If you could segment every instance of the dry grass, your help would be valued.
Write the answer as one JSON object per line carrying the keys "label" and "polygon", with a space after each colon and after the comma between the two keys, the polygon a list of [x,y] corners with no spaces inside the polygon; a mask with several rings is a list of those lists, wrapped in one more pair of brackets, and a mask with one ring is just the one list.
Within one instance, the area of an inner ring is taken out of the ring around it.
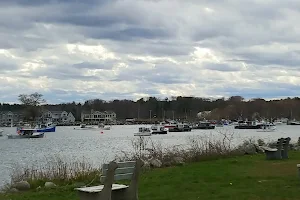
{"label": "dry grass", "polygon": [[58,156],[55,157],[47,158],[43,164],[40,164],[28,166],[16,166],[11,173],[10,177],[12,182],[8,185],[12,185],[19,181],[28,181],[33,187],[37,187],[43,185],[46,181],[51,181],[57,184],[62,185],[71,184],[77,182],[85,182],[95,181],[99,181],[100,173],[100,169],[93,167],[86,159],[78,160],[72,159],[72,161],[63,159]]}

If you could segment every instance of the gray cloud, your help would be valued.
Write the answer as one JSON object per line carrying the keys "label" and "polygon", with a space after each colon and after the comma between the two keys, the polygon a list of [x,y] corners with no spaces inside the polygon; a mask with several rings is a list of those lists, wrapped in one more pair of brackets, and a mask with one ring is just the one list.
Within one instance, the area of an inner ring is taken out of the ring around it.
{"label": "gray cloud", "polygon": [[[297,95],[300,83],[298,69],[300,65],[299,55],[300,43],[300,31],[297,27],[300,7],[300,2],[295,0],[280,1],[244,0],[216,1],[176,0],[172,1],[162,0],[155,1],[149,0],[93,0],[89,1],[53,0],[5,0],[0,2],[1,17],[0,22],[0,84],[5,86],[0,92],[0,101],[14,102],[19,92],[40,92],[53,101],[81,101],[88,97],[105,99],[122,98],[138,98],[142,95],[154,95],[158,97],[189,94],[197,96],[241,95],[247,97],[264,97],[269,98]],[[52,98],[54,93],[59,98]]]}

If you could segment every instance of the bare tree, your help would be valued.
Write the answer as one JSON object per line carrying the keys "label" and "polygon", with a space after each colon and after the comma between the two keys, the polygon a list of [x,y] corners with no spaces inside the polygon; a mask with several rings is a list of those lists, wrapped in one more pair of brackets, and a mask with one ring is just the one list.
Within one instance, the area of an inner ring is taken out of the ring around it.
{"label": "bare tree", "polygon": [[18,100],[25,106],[25,118],[29,120],[36,120],[37,117],[41,114],[40,111],[39,107],[42,103],[46,103],[46,100],[44,99],[42,94],[36,92],[32,94],[21,94],[18,96]]}

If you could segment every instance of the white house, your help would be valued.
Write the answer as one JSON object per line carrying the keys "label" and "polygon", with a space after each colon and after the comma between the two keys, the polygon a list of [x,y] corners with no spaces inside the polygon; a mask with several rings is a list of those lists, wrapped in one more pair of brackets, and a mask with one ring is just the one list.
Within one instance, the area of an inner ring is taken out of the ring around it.
{"label": "white house", "polygon": [[73,114],[70,111],[69,113],[65,111],[51,111],[47,110],[49,111],[45,111],[42,116],[42,122],[47,123],[47,122],[58,123],[71,123],[75,122],[75,118]]}
{"label": "white house", "polygon": [[84,122],[94,123],[105,122],[115,122],[116,120],[116,113],[112,111],[105,111],[103,112],[91,110],[90,112],[82,112],[81,115],[81,121]]}

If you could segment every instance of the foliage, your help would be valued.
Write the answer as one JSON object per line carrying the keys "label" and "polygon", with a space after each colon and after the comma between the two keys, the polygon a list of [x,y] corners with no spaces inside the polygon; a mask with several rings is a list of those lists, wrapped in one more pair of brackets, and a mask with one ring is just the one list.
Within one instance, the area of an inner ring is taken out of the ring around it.
{"label": "foliage", "polygon": [[[154,97],[142,98],[136,101],[128,100],[118,100],[106,101],[99,99],[88,100],[82,104],[73,102],[54,105],[42,105],[42,109],[47,109],[64,110],[68,112],[72,112],[76,119],[80,121],[81,111],[91,111],[91,109],[100,111],[111,110],[116,112],[118,119],[134,118],[141,119],[150,119],[150,111],[151,109],[151,118],[154,119],[155,115],[157,120],[164,119],[171,119],[192,120],[196,120],[197,113],[204,111],[212,111],[208,119],[235,119],[240,118],[245,119],[262,118],[266,118],[271,120],[277,118],[291,118],[300,119],[300,113],[299,109],[300,103],[300,98],[289,98],[277,100],[271,100],[267,101],[259,98],[247,100],[240,96],[234,96],[227,99],[223,98],[216,99],[212,99],[196,97],[179,97],[159,99]],[[20,111],[22,108],[18,105],[1,104],[0,110]],[[30,99],[30,95],[26,95],[22,98],[25,104],[36,104],[35,102],[42,104],[42,102],[27,100]]]}

